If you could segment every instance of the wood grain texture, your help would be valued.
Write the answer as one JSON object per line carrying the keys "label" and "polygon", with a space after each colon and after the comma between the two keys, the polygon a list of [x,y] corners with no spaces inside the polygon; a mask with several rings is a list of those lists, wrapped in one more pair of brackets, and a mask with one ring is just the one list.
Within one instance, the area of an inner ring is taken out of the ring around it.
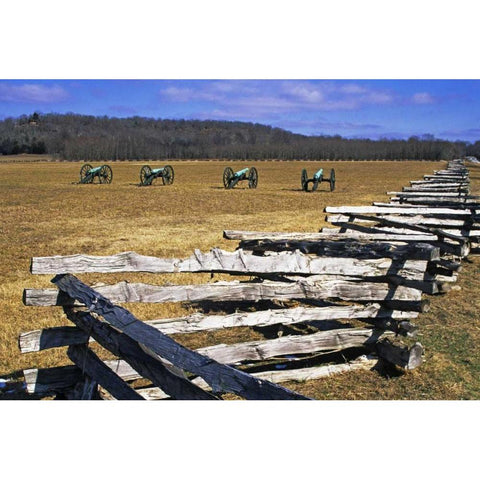
{"label": "wood grain texture", "polygon": [[432,218],[419,215],[410,216],[390,215],[383,215],[375,216],[375,220],[363,220],[353,215],[352,216],[337,214],[339,215],[327,215],[326,220],[332,223],[345,222],[359,222],[371,224],[377,223],[376,218],[382,218],[387,220],[403,222],[405,225],[409,225],[413,224],[444,229],[461,229],[467,227],[480,228],[480,223],[472,223],[465,219],[458,219]]}
{"label": "wood grain texture", "polygon": [[385,232],[377,232],[373,233],[365,232],[355,232],[341,233],[339,229],[332,231],[322,229],[322,231],[317,233],[271,232],[240,231],[228,230],[224,230],[224,238],[232,240],[253,240],[272,241],[279,240],[286,241],[290,240],[307,241],[320,241],[324,240],[335,241],[342,241],[344,242],[349,240],[358,241],[411,242],[427,242],[433,240],[439,240],[436,236],[421,234],[402,235],[392,234]]}
{"label": "wood grain texture", "polygon": [[274,384],[256,379],[252,376],[228,366],[220,364],[209,358],[189,350],[152,327],[141,322],[127,310],[121,307],[113,305],[108,299],[84,284],[72,275],[58,275],[52,281],[59,288],[72,297],[87,305],[90,310],[103,317],[107,322],[127,335],[133,340],[170,362],[177,367],[200,376],[212,387],[213,392],[222,391],[229,391],[249,399],[308,399],[303,396]]}
{"label": "wood grain texture", "polygon": [[361,214],[385,214],[418,215],[439,216],[456,218],[457,217],[470,217],[474,214],[478,214],[480,210],[476,209],[471,210],[467,209],[463,210],[446,208],[424,207],[391,207],[365,206],[341,206],[337,207],[327,207],[323,210],[327,213],[331,213],[348,215]]}
{"label": "wood grain texture", "polygon": [[[135,342],[126,335],[119,332],[109,325],[97,320],[90,314],[83,312],[75,312],[71,309],[66,309],[67,317],[84,331],[92,335],[102,346],[127,363],[141,376],[149,379],[172,398],[184,400],[216,400],[217,398],[194,385],[182,374],[172,370],[170,365],[158,358],[150,355]],[[99,381],[99,383],[113,395],[118,398],[112,390]],[[114,366],[113,370],[118,370],[118,366]]]}
{"label": "wood grain texture", "polygon": [[[391,258],[395,260],[405,259],[416,260],[434,260],[440,258],[440,249],[428,243],[388,242],[379,242],[373,241],[367,242],[363,242],[352,240],[343,241],[339,240],[335,241],[324,240],[318,241],[286,240],[248,240],[240,242],[239,247],[245,250],[250,250],[257,254],[267,254],[270,252],[299,250],[303,253],[313,254],[321,256],[363,258]],[[346,222],[350,217],[338,215],[334,216],[334,221],[339,221],[339,218]]]}
{"label": "wood grain texture", "polygon": [[[256,255],[240,250],[233,252],[226,252],[219,249],[213,249],[210,253],[204,254],[197,250],[192,257],[181,261],[177,259],[160,259],[139,255],[134,252],[125,252],[117,255],[97,257],[93,256],[81,255],[46,257],[33,257],[32,262],[32,273],[73,273],[98,272],[103,273],[126,272],[144,272],[157,273],[180,272],[206,272],[248,274],[262,274],[266,273],[311,275],[316,274],[360,276],[384,276],[389,271],[393,269],[397,270],[399,275],[419,279],[426,268],[421,261],[409,260],[403,264],[403,268],[395,268],[392,258],[368,259],[361,259],[349,257],[323,257],[306,255],[298,251],[279,252],[275,255],[263,256]],[[170,262],[170,268],[163,267]]]}
{"label": "wood grain texture", "polygon": [[384,339],[376,344],[376,350],[379,356],[384,359],[393,364],[403,368],[409,370],[419,367],[422,363],[423,346],[417,342],[411,348],[399,342],[393,342],[389,339]]}
{"label": "wood grain texture", "polygon": [[[360,281],[331,280],[311,282],[307,278],[290,283],[267,281],[259,283],[237,282],[219,282],[211,284],[162,286],[139,283],[120,282],[116,284],[97,287],[97,293],[108,298],[115,303],[141,302],[148,303],[179,302],[226,301],[287,300],[292,299],[339,299],[348,301],[365,302],[394,301],[419,302],[421,298],[421,292],[415,289],[401,286],[393,287],[386,283],[379,283]],[[25,306],[49,306],[60,305],[64,306],[81,305],[79,301],[75,302],[72,298],[61,294],[55,289],[25,289],[24,294]]]}
{"label": "wood grain texture", "polygon": [[[145,322],[167,335],[217,330],[228,328],[251,326],[264,327],[275,325],[290,325],[300,323],[315,323],[346,319],[374,319],[382,328],[399,330],[396,326],[397,321],[418,318],[418,312],[388,310],[383,308],[378,304],[364,305],[345,305],[318,307],[298,307],[283,309],[233,313],[228,315],[205,315],[198,313],[179,318],[150,320]],[[82,330],[76,327],[65,326],[49,328],[21,333],[19,337],[19,344],[21,353],[28,353],[57,347],[80,344],[95,340]]]}
{"label": "wood grain texture", "polygon": [[198,349],[198,352],[222,363],[233,364],[248,361],[261,361],[276,357],[288,355],[325,352],[329,353],[357,347],[376,344],[379,340],[395,334],[388,332],[379,331],[369,328],[346,328],[344,329],[336,329],[314,333],[309,335],[290,335],[271,340],[255,341],[226,345],[221,344]]}

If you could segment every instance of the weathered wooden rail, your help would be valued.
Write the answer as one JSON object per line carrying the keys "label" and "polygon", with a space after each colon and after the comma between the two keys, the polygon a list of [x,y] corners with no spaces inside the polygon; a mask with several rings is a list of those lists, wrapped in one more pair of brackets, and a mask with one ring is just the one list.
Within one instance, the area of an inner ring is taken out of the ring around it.
{"label": "weathered wooden rail", "polygon": [[[227,392],[248,399],[306,399],[301,395],[278,384],[284,382],[303,381],[349,371],[371,369],[382,364],[390,364],[402,369],[412,369],[421,365],[423,348],[416,340],[417,327],[411,322],[429,306],[425,295],[445,294],[456,280],[461,268],[461,261],[480,238],[480,203],[468,191],[468,171],[461,161],[452,161],[447,167],[398,192],[390,192],[391,203],[364,207],[326,207],[327,218],[334,226],[317,233],[224,231],[224,238],[240,241],[235,252],[216,249],[203,253],[197,250],[189,258],[160,258],[128,252],[110,256],[76,255],[32,258],[31,270],[35,274],[54,274],[53,282],[56,288],[24,289],[24,303],[29,306],[56,306],[63,309],[72,325],[25,332],[19,336],[21,353],[36,352],[51,348],[68,347],[67,354],[72,364],[53,368],[29,369],[24,372],[27,391],[35,395],[79,399],[222,399]],[[193,274],[203,272],[228,274],[241,279],[186,285],[163,285],[123,282],[91,288],[73,275],[91,272],[107,274],[137,272],[156,274],[180,273]],[[239,328],[255,329],[266,334],[266,338],[236,343],[207,345],[192,351],[171,336]],[[180,318],[141,321],[120,304],[178,302],[187,303],[196,313]],[[215,306],[211,315],[203,311],[205,305]],[[93,353],[102,348],[103,355]]]}

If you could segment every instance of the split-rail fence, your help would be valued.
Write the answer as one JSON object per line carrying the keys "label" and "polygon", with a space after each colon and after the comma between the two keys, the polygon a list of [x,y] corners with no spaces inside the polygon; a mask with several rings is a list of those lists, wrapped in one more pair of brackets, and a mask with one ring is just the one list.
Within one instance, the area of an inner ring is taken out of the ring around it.
{"label": "split-rail fence", "polygon": [[[26,392],[39,396],[72,399],[223,399],[227,392],[246,399],[307,399],[302,395],[280,385],[286,382],[305,381],[349,371],[371,369],[383,364],[402,369],[418,368],[422,363],[423,347],[416,339],[417,327],[413,320],[429,308],[427,295],[446,294],[457,279],[462,261],[480,243],[479,202],[469,192],[469,176],[463,160],[453,160],[448,166],[398,192],[389,192],[391,203],[375,203],[371,206],[326,207],[327,219],[334,226],[315,233],[226,231],[223,237],[240,242],[234,253],[216,249],[206,253],[196,251],[186,259],[148,257],[129,252],[104,257],[81,255],[32,258],[32,274],[54,274],[52,281],[56,288],[24,289],[24,304],[30,306],[59,306],[73,325],[25,332],[20,335],[19,344],[22,353],[68,346],[67,354],[72,363],[61,367],[24,370]],[[72,274],[146,272],[151,273],[204,272],[229,274],[243,279],[186,285],[160,285],[123,282],[91,288]],[[185,347],[174,339],[174,335],[227,329],[247,326],[269,334],[265,339],[231,344],[217,344],[194,350]],[[181,318],[141,321],[120,304],[132,302],[183,302],[198,310],[194,314]],[[114,360],[104,360],[92,348],[93,342],[106,349]],[[212,315],[201,308],[206,304],[217,305]]]}

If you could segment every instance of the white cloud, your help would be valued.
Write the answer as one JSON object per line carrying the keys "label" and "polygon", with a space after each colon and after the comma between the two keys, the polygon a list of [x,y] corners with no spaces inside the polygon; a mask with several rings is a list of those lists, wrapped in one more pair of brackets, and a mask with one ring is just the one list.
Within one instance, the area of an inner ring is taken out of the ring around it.
{"label": "white cloud", "polygon": [[174,85],[167,86],[160,91],[161,98],[167,101],[183,103],[199,101],[212,103],[212,111],[221,111],[229,115],[245,115],[249,108],[251,113],[259,114],[266,113],[272,114],[302,111],[328,111],[355,110],[367,105],[385,105],[393,102],[395,98],[390,92],[377,89],[368,88],[355,83],[349,83],[330,81],[302,81],[274,80],[270,81],[254,80],[224,80],[226,81],[198,82],[196,86],[189,85],[185,87]]}
{"label": "white cloud", "polygon": [[430,104],[435,103],[435,99],[429,93],[425,92],[418,92],[413,95],[412,98],[413,103],[418,104]]}
{"label": "white cloud", "polygon": [[64,89],[57,85],[49,86],[38,84],[28,84],[18,85],[14,84],[0,83],[0,100],[7,102],[34,103],[52,103],[62,101],[68,99],[68,93]]}

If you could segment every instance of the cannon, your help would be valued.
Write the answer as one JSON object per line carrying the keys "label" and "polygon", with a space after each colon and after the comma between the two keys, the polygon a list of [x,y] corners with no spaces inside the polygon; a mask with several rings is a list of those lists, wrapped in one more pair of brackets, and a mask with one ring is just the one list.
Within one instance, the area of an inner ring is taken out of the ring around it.
{"label": "cannon", "polygon": [[147,186],[152,185],[152,182],[157,178],[162,178],[163,185],[171,185],[174,180],[174,172],[173,168],[169,164],[162,168],[154,169],[147,165],[143,165],[140,171],[140,186]]}
{"label": "cannon", "polygon": [[80,184],[89,184],[94,183],[95,178],[98,178],[100,184],[110,184],[112,181],[113,175],[111,167],[107,165],[104,165],[94,168],[89,164],[85,164],[81,167],[80,174]]}
{"label": "cannon", "polygon": [[324,182],[329,182],[330,186],[330,191],[334,191],[335,187],[335,171],[332,167],[329,178],[324,178],[323,173],[323,169],[321,168],[314,174],[313,178],[309,179],[306,169],[302,169],[301,180],[302,191],[308,191],[308,187],[311,182],[312,184],[312,191],[317,191],[319,183]]}
{"label": "cannon", "polygon": [[248,188],[256,188],[258,181],[258,173],[255,167],[249,168],[245,168],[241,170],[234,173],[231,167],[226,167],[223,174],[223,181],[225,189],[231,189],[235,187],[239,181],[248,180]]}

